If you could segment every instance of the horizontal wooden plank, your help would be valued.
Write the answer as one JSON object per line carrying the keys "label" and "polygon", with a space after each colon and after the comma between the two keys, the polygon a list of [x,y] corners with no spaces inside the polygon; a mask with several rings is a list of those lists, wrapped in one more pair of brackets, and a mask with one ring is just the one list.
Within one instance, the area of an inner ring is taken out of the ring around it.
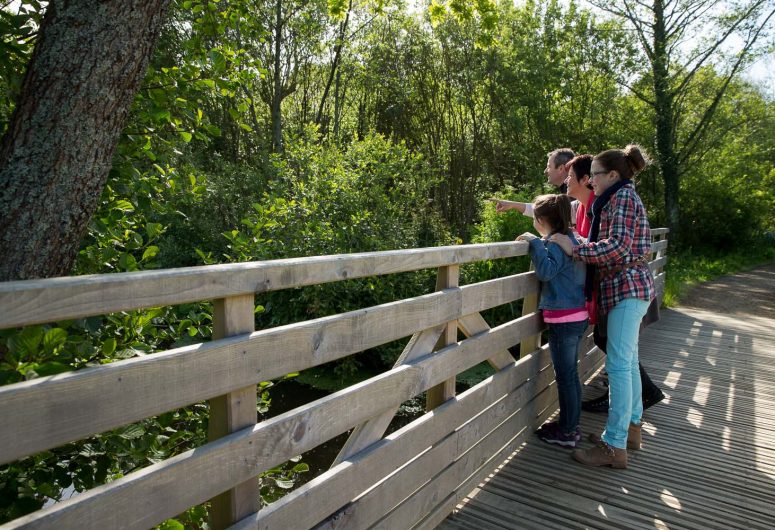
{"label": "horizontal wooden plank", "polygon": [[[332,467],[347,459],[383,437],[398,409],[388,409],[388,410],[353,429],[345,443],[332,463]],[[424,331],[414,335],[402,352],[393,366],[398,366],[427,354],[433,350],[442,334],[446,330],[446,326],[442,325]]]}
{"label": "horizontal wooden plank", "polygon": [[544,391],[524,404],[519,410],[513,411],[502,423],[492,430],[480,432],[478,438],[471,440],[474,444],[461,451],[456,451],[457,433],[452,435],[449,443],[442,442],[381,484],[366,495],[370,498],[380,501],[372,515],[378,518],[391,506],[384,500],[392,498],[405,499],[401,504],[375,523],[346,525],[336,527],[351,529],[372,528],[376,530],[390,530],[398,528],[410,528],[434,508],[440,498],[453,491],[469,476],[488,461],[504,447],[515,446],[515,439],[521,434],[526,435],[533,432],[532,423],[537,421],[537,414],[548,407],[556,398],[556,392]]}
{"label": "horizontal wooden plank", "polygon": [[[468,315],[480,312],[490,308],[521,299],[530,294],[538,293],[540,289],[540,284],[534,272],[527,272],[521,274],[500,278],[461,287],[464,294],[462,314]],[[475,291],[477,295],[469,294],[469,291]]]}
{"label": "horizontal wooden plank", "polygon": [[652,238],[656,236],[658,236],[665,235],[669,233],[669,229],[667,228],[653,228],[655,229],[651,229],[651,234]]}
{"label": "horizontal wooden plank", "polygon": [[354,455],[322,475],[238,524],[236,529],[242,530],[250,528],[277,529],[294,527],[303,528],[311,527],[370,487],[378,480],[406,463],[428,447],[432,440],[439,440],[455,426],[474,416],[482,407],[482,403],[494,403],[518,386],[523,389],[519,392],[526,392],[528,388],[523,385],[526,380],[545,368],[551,362],[548,348],[543,348],[519,360],[425,415],[361,452]]}
{"label": "horizontal wooden plank", "polygon": [[[548,347],[544,346],[530,355],[530,379],[523,383],[502,400],[483,413],[455,432],[452,447],[456,448],[454,454],[448,455],[441,445],[449,442],[449,437],[380,484],[318,526],[318,530],[337,528],[367,528],[400,502],[410,496],[419,487],[470,448],[481,441],[483,437],[495,427],[494,418],[501,417],[501,422],[512,413],[518,410],[548,387],[554,385],[554,377]],[[548,393],[545,398],[532,404],[532,410],[542,418],[556,409],[556,393]],[[598,361],[598,355],[584,355],[579,363],[580,373],[588,373]],[[385,466],[390,470],[400,468],[409,456],[391,466]],[[537,419],[530,417],[522,421],[522,425],[533,424]],[[424,446],[437,438],[428,436]],[[388,464],[394,461],[385,455]],[[399,527],[406,521],[398,523],[391,521]],[[523,359],[517,362],[522,366]],[[482,400],[486,406],[490,403]],[[414,454],[420,452],[415,449]]]}
{"label": "horizontal wooden plank", "polygon": [[0,388],[0,416],[6,421],[6,428],[0,431],[0,463],[7,462],[78,439],[251,385],[332,361],[412,334],[464,316],[463,306],[490,308],[535,285],[532,275],[514,275],[499,282],[507,295],[491,297],[492,283],[475,284],[333,316],[275,328],[233,338],[185,347],[78,371],[41,378]]}
{"label": "horizontal wooden plank", "polygon": [[297,258],[149,271],[18,281],[0,283],[0,329],[83,317],[144,308],[173,305],[338,281],[364,277],[398,273],[491,259],[507,258],[527,254],[526,242],[500,242],[493,243]]}
{"label": "horizontal wooden plank", "polygon": [[[506,422],[486,437],[470,451],[452,463],[422,488],[414,493],[401,505],[372,527],[376,529],[408,528],[414,526],[432,528],[452,511],[457,499],[464,497],[474,486],[491,473],[501,464],[506,456],[512,453],[523,439],[533,434],[534,429],[546,419],[555,408],[550,406],[557,394],[548,388]],[[538,413],[541,409],[546,412]]]}
{"label": "horizontal wooden plank", "polygon": [[486,359],[490,352],[502,349],[539,329],[541,324],[538,315],[534,314],[505,324],[336,393],[196,449],[130,474],[125,477],[9,523],[8,528],[94,529],[111,528],[148,528],[257,475],[342,433],[387,409],[395,406],[429,388]]}
{"label": "horizontal wooden plank", "polygon": [[[556,401],[551,401],[555,406],[551,405],[543,410],[540,415],[535,418],[532,423],[508,444],[495,454],[484,464],[451,492],[445,499],[437,503],[433,509],[426,509],[423,513],[427,514],[423,520],[414,527],[418,529],[433,529],[448,516],[461,499],[465,498],[474,487],[495,471],[505,458],[512,454],[515,446],[521,442],[552,413],[556,410]],[[595,348],[584,355],[579,362],[579,374],[589,374],[597,370],[602,359],[602,353],[599,349]],[[539,396],[536,401],[535,410],[540,409]],[[548,394],[551,388],[543,393]]]}
{"label": "horizontal wooden plank", "polygon": [[342,314],[144,356],[84,370],[40,378],[0,388],[0,414],[6,426],[0,432],[0,464],[135,421],[207,399],[250,385],[331,361],[455,319],[460,315],[462,293],[457,288],[415,298]]}
{"label": "horizontal wooden plank", "polygon": [[[489,325],[479,313],[473,313],[462,317],[457,320],[459,330],[468,338],[474,335],[491,329]],[[493,352],[491,357],[487,359],[488,364],[497,371],[513,363],[515,360],[514,356],[507,350],[503,350],[499,352]]]}
{"label": "horizontal wooden plank", "polygon": [[668,240],[660,240],[662,241],[657,241],[652,243],[651,248],[651,252],[653,253],[661,251],[667,249],[668,245]]}
{"label": "horizontal wooden plank", "polygon": [[[138,309],[181,304],[332,282],[350,279],[406,272],[485,260],[508,258],[527,254],[527,242],[498,242],[493,243],[296,258],[148,271],[4,282],[0,283],[0,329],[72,319]],[[658,229],[653,229],[652,234],[663,233]]]}
{"label": "horizontal wooden plank", "polygon": [[654,260],[650,262],[649,263],[649,267],[652,272],[652,273],[662,268],[666,265],[667,261],[667,257],[666,256]]}
{"label": "horizontal wooden plank", "polygon": [[[449,465],[482,441],[495,429],[517,432],[533,421],[537,406],[539,413],[552,403],[553,395],[547,392],[545,399],[528,407],[538,394],[552,383],[553,378],[545,369],[542,375],[530,379],[501,400],[455,431],[455,425],[450,425],[448,436],[434,443],[433,447],[396,471],[385,480],[317,527],[316,530],[368,528],[391,511]],[[399,523],[391,520],[389,528],[409,528],[411,521],[404,520]],[[414,511],[414,518],[419,519],[423,512]],[[428,440],[420,450],[425,449],[432,440]],[[402,508],[412,512],[416,507]],[[422,452],[415,450],[414,455]],[[489,406],[489,402],[482,405]]]}

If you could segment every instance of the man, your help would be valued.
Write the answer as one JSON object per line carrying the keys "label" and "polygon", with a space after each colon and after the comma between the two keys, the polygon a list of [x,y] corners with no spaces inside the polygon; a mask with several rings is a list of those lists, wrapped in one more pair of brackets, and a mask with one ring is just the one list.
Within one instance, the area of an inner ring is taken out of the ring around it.
{"label": "man", "polygon": [[[568,170],[565,165],[575,157],[575,152],[568,148],[559,148],[547,154],[547,163],[544,172],[547,178],[547,183],[557,188],[559,193],[566,193],[567,187],[565,182],[568,175]],[[521,213],[529,217],[533,217],[533,204],[513,201],[497,200],[496,205],[496,212],[501,213],[511,209],[515,209]]]}

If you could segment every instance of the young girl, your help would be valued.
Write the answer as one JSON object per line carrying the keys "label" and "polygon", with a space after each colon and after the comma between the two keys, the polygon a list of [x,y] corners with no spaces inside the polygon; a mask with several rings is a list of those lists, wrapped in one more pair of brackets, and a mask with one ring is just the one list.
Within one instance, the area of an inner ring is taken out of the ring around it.
{"label": "young girl", "polygon": [[640,423],[643,410],[640,376],[638,366],[638,336],[641,321],[655,295],[654,283],[648,264],[651,247],[650,229],[645,209],[632,184],[631,178],[647,165],[647,159],[638,145],[629,145],[624,150],[614,149],[602,152],[593,158],[590,173],[591,181],[596,197],[593,206],[593,219],[588,243],[579,244],[562,235],[558,235],[553,239],[577,260],[589,264],[588,271],[589,283],[597,282],[599,312],[607,317],[607,348],[606,367],[609,379],[609,416],[602,437],[595,437],[596,446],[586,450],[575,450],[573,458],[586,465],[627,468],[627,440],[640,447]]}
{"label": "young girl", "polygon": [[577,368],[578,345],[587,326],[587,314],[584,295],[585,269],[583,264],[576,262],[557,245],[549,239],[555,235],[564,233],[572,242],[576,240],[570,228],[571,200],[565,195],[543,195],[536,198],[534,204],[534,227],[544,237],[538,238],[530,233],[523,234],[516,239],[529,242],[529,252],[542,287],[539,306],[549,330],[549,345],[556,378],[560,409],[559,421],[545,424],[537,431],[538,437],[549,443],[571,448],[575,448],[581,439],[579,424],[581,405],[581,388]]}

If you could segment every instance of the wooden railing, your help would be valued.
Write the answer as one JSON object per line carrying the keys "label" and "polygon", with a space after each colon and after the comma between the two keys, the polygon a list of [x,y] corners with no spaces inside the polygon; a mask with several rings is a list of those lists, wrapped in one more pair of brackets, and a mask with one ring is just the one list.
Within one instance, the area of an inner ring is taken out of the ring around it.
{"label": "wooden railing", "polygon": [[[0,329],[122,311],[205,300],[214,300],[214,340],[100,366],[0,387],[0,465],[203,400],[210,400],[209,443],[8,523],[8,528],[148,528],[210,499],[213,527],[256,528],[384,528],[433,527],[536,426],[557,408],[548,348],[539,346],[542,326],[536,305],[539,283],[531,272],[459,287],[460,264],[526,255],[528,245],[521,241],[219,265],[170,270],[0,283]],[[260,331],[254,331],[254,294],[268,291],[429,268],[438,268],[437,292],[359,310]],[[405,337],[410,338],[394,369],[258,424],[256,416],[256,384],[335,360]],[[351,429],[355,429],[330,470],[267,507],[259,509],[258,475]],[[428,407],[434,410],[386,437],[384,432],[400,404],[426,391]],[[499,372],[455,397],[455,375],[485,360]],[[479,312],[525,298],[522,317],[491,329]],[[599,368],[603,358],[587,336],[580,357],[580,372],[584,378]],[[651,267],[662,291],[667,240],[653,243]],[[522,343],[521,359],[514,359],[507,348]],[[664,237],[667,229],[654,229],[653,237]],[[468,339],[457,342],[458,328]]]}

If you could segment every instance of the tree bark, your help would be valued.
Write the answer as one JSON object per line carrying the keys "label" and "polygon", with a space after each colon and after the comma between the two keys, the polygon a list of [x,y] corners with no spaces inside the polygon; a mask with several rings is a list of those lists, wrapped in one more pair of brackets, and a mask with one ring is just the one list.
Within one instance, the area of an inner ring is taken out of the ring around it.
{"label": "tree bark", "polygon": [[679,170],[675,142],[674,115],[675,111],[673,97],[670,87],[670,78],[667,47],[668,41],[665,23],[664,0],[655,0],[653,4],[654,8],[653,37],[653,52],[652,69],[655,97],[654,102],[656,137],[656,144],[664,185],[665,207],[668,225],[671,231],[671,239],[676,241],[680,239],[679,184]]}
{"label": "tree bark", "polygon": [[327,80],[316,117],[316,122],[319,126],[321,123],[326,101],[339,66],[342,53],[351,11],[353,5],[352,0],[350,0],[347,13],[344,20],[340,25],[339,30],[339,35],[335,47],[334,56]]}
{"label": "tree bark", "polygon": [[9,127],[0,144],[0,280],[13,280],[65,275],[71,270],[83,235],[96,208],[108,174],[119,135],[124,127],[132,102],[142,80],[161,28],[169,0],[126,0],[122,1],[52,0],[48,5],[36,44]]}

